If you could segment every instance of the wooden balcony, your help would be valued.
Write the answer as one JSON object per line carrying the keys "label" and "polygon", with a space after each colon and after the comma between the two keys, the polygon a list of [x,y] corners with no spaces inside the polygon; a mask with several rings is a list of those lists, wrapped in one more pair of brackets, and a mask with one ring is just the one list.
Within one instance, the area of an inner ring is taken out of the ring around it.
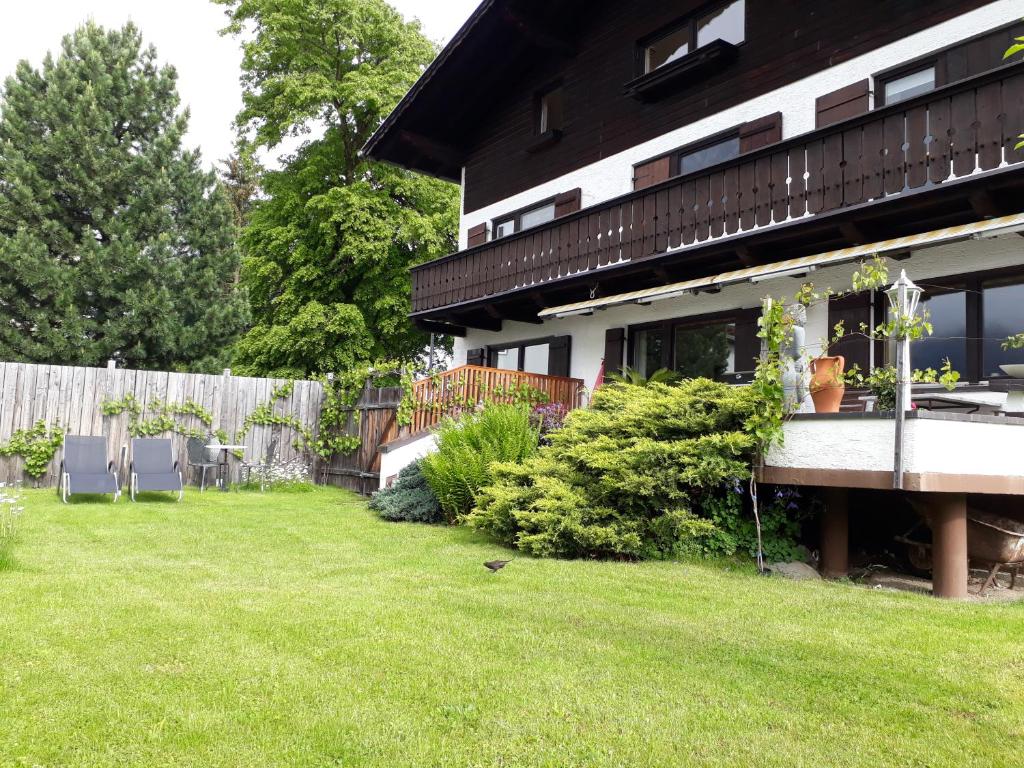
{"label": "wooden balcony", "polygon": [[512,402],[526,397],[535,402],[562,404],[568,411],[580,406],[584,383],[580,379],[536,374],[470,365],[465,365],[414,383],[413,392],[415,404],[411,422],[405,434],[414,435],[424,432],[447,416],[476,407],[487,402]]}
{"label": "wooden balcony", "polygon": [[420,266],[413,269],[413,316],[421,322],[436,320],[484,328],[500,327],[501,319],[533,320],[555,290],[561,291],[560,301],[584,298],[583,291],[600,293],[602,282],[614,280],[617,290],[627,290],[621,280],[662,280],[709,274],[715,269],[742,267],[919,231],[924,224],[943,226],[1019,210],[1024,201],[1024,153],[1013,148],[1024,128],[1024,64],[1011,64],[991,72],[741,156],[735,160],[608,201],[527,231],[478,246]]}

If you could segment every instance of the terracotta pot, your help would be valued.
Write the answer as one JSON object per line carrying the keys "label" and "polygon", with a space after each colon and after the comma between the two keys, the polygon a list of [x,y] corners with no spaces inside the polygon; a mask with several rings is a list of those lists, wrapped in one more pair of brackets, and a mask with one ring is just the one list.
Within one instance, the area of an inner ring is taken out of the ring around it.
{"label": "terracotta pot", "polygon": [[840,379],[845,367],[845,360],[843,356],[822,356],[811,361],[811,369],[812,375],[810,385],[810,393],[817,413],[837,413],[845,391],[845,384]]}

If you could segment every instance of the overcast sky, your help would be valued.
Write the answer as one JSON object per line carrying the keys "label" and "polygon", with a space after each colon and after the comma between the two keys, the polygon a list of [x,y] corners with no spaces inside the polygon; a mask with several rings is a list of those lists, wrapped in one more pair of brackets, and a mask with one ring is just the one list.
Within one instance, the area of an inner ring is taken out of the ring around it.
{"label": "overcast sky", "polygon": [[[217,35],[225,20],[223,8],[205,0],[0,0],[3,18],[0,24],[0,82],[13,72],[18,61],[25,58],[38,67],[47,50],[57,52],[62,37],[89,18],[104,26],[119,26],[131,19],[140,29],[146,42],[155,45],[160,59],[175,66],[179,76],[178,86],[182,101],[191,111],[190,131],[186,140],[190,146],[201,146],[205,162],[211,163],[230,155],[233,139],[232,121],[241,105],[239,79],[240,53],[236,39]],[[388,0],[407,18],[419,18],[428,37],[442,43],[451,38],[480,0]]]}

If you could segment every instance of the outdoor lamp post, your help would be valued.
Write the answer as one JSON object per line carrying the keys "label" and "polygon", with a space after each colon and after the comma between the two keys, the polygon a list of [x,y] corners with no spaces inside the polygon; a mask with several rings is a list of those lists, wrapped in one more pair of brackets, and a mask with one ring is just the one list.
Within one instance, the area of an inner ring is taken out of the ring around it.
{"label": "outdoor lamp post", "polygon": [[895,318],[894,323],[896,346],[896,382],[894,466],[894,488],[901,489],[903,485],[903,436],[906,411],[910,410],[912,402],[911,387],[910,342],[908,329],[913,323],[917,312],[922,290],[907,277],[905,270],[901,270],[900,276],[892,286],[885,291]]}

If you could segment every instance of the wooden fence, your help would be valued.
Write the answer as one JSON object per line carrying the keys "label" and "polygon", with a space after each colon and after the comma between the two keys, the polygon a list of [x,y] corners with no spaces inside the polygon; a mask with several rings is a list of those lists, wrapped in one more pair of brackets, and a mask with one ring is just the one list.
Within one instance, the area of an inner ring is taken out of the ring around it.
{"label": "wooden fence", "polygon": [[471,365],[465,365],[416,382],[413,389],[415,407],[407,434],[414,435],[425,431],[439,422],[443,417],[461,409],[472,408],[483,402],[512,402],[518,394],[525,394],[524,390],[545,395],[546,402],[562,404],[568,411],[579,406],[584,383],[579,379],[530,373]]}
{"label": "wooden fence", "polygon": [[[247,377],[12,363],[0,363],[0,444],[7,443],[15,431],[30,428],[42,419],[49,427],[60,426],[67,434],[104,435],[108,438],[108,455],[120,465],[122,448],[129,446],[129,414],[104,416],[100,405],[106,400],[121,400],[130,392],[143,407],[156,401],[169,404],[179,404],[191,400],[213,414],[212,429],[223,429],[232,440],[243,426],[246,416],[258,406],[269,401],[275,388],[288,382],[284,379],[264,379]],[[321,383],[296,380],[290,395],[275,402],[275,412],[296,416],[301,423],[315,429],[323,396]],[[256,426],[250,429],[244,439],[246,459],[263,459],[271,438],[278,437],[277,458],[287,461],[299,455],[293,443],[296,436],[290,426]],[[24,472],[24,462],[18,455],[0,459],[0,481],[30,480]],[[54,486],[61,453],[59,448],[46,473],[37,483],[41,486]],[[174,440],[176,456],[182,467],[186,467],[185,437],[167,432]],[[184,426],[206,431],[207,427],[196,416],[180,415],[174,419]],[[144,413],[143,418],[151,418],[154,413]]]}

